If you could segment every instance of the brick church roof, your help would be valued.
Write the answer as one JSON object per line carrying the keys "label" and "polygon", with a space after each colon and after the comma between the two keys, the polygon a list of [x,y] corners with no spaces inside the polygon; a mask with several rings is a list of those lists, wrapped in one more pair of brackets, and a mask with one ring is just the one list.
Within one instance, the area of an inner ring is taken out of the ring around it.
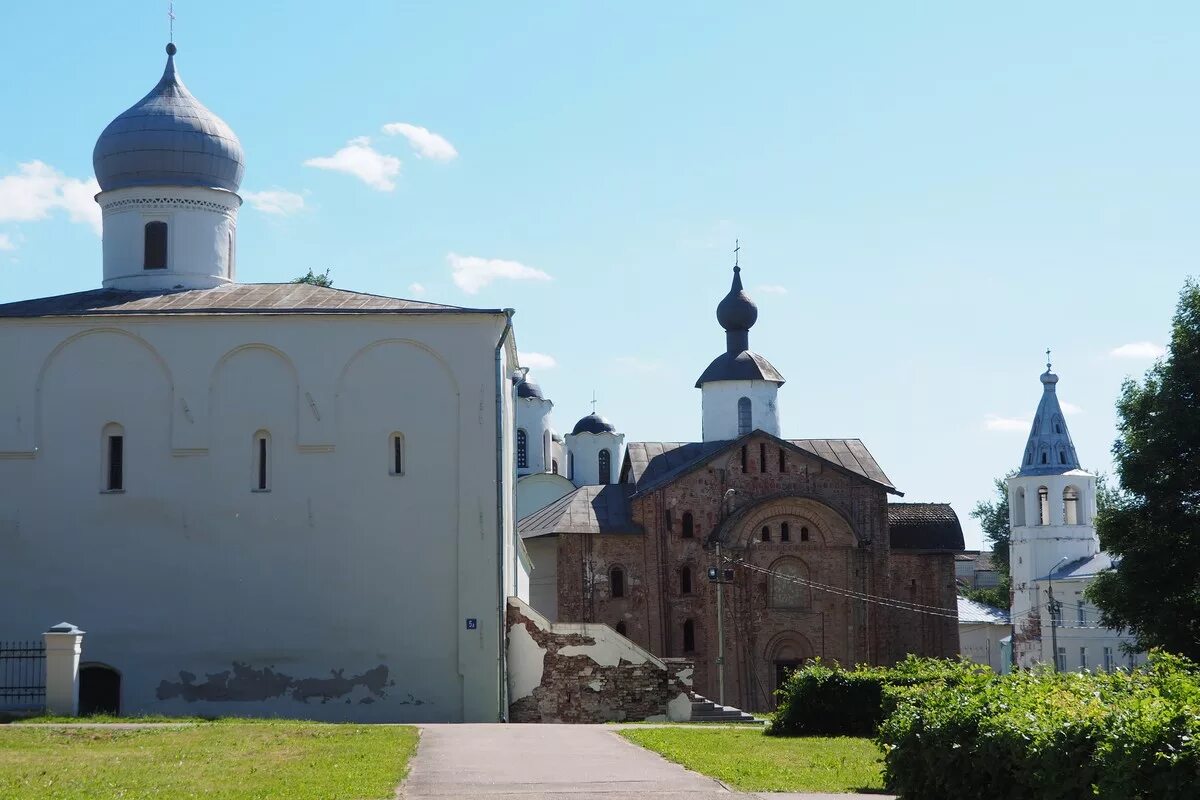
{"label": "brick church roof", "polygon": [[15,302],[0,305],[0,317],[121,316],[150,315],[249,314],[479,313],[502,313],[498,310],[473,309],[369,294],[302,283],[273,283],[269,284],[232,284],[209,289],[140,291],[100,289]]}
{"label": "brick church roof", "polygon": [[585,485],[518,521],[518,532],[522,539],[561,533],[622,533],[639,534],[644,533],[642,527],[632,521],[629,500],[635,488],[629,484]]}
{"label": "brick church roof", "polygon": [[[627,448],[627,466],[620,479],[636,486],[637,494],[663,485],[702,463],[719,451],[736,444],[739,440],[705,442],[631,442]],[[900,494],[860,439],[797,439],[793,440],[778,440],[849,472],[855,474],[881,486],[891,493]],[[760,430],[747,436],[764,435]]]}
{"label": "brick church roof", "polygon": [[965,547],[964,537],[960,522],[952,507],[945,503],[888,503],[888,515],[890,544],[893,549],[906,550],[962,551]]}

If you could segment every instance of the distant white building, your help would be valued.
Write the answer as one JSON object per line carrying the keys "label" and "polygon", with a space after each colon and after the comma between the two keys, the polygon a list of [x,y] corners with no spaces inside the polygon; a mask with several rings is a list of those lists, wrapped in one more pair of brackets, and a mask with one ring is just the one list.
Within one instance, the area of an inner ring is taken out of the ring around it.
{"label": "distant white building", "polygon": [[1015,664],[1023,668],[1056,662],[1060,670],[1109,669],[1136,664],[1140,657],[1124,655],[1123,645],[1132,644],[1132,638],[1098,625],[1098,610],[1088,604],[1083,591],[1097,573],[1114,565],[1110,557],[1101,551],[1094,525],[1096,510],[1096,475],[1081,469],[1055,390],[1059,378],[1048,369],[1041,377],[1043,390],[1018,474],[1008,479],[1011,529],[1010,566],[1013,586],[1011,612]]}
{"label": "distant white building", "polygon": [[133,713],[255,714],[374,721],[494,721],[506,716],[504,617],[507,596],[528,597],[528,566],[515,532],[515,346],[506,310],[461,308],[306,285],[236,283],[239,192],[245,158],[233,130],[190,95],[175,71],[171,44],[165,74],[148,95],[106,127],[93,153],[103,217],[103,289],[0,305],[0,640],[32,638],[64,618],[86,630],[81,687],[83,707]]}
{"label": "distant white building", "polygon": [[967,598],[960,595],[957,602],[960,655],[968,660],[991,667],[997,673],[1007,672],[1004,661],[1005,649],[1001,642],[1012,633],[1010,620],[1007,612]]}

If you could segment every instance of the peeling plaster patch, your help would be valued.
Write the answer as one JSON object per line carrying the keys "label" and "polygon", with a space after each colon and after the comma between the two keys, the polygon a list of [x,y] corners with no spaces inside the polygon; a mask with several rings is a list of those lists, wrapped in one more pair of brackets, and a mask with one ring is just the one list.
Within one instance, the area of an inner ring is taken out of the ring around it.
{"label": "peeling plaster patch", "polygon": [[585,655],[601,666],[618,666],[623,662],[631,664],[647,663],[647,659],[643,653],[628,644],[628,640],[606,629],[596,626],[593,630],[595,637],[595,643],[591,645],[569,645],[561,647],[558,652],[561,656],[572,656]]}
{"label": "peeling plaster patch", "polygon": [[345,677],[343,669],[331,670],[331,678],[294,678],[267,667],[255,669],[244,663],[234,662],[232,671],[206,674],[206,682],[196,683],[196,674],[181,670],[178,682],[161,681],[156,693],[158,700],[168,700],[179,696],[188,702],[203,701],[260,701],[283,696],[288,693],[296,701],[306,703],[311,699],[318,699],[323,703],[348,695],[357,687],[363,687],[372,697],[364,697],[358,702],[369,702],[386,696],[386,688],[395,684],[388,681],[388,668],[382,664],[357,676]]}
{"label": "peeling plaster patch", "polygon": [[687,693],[681,693],[667,703],[667,716],[671,721],[678,722],[690,721],[692,712],[692,702]]}
{"label": "peeling plaster patch", "polygon": [[508,658],[510,703],[531,695],[541,685],[546,653],[546,649],[540,647],[523,624],[518,624],[510,627],[508,641]]}
{"label": "peeling plaster patch", "polygon": [[593,691],[598,692],[602,690],[604,686],[604,682],[600,679],[596,679],[587,684],[588,688]]}

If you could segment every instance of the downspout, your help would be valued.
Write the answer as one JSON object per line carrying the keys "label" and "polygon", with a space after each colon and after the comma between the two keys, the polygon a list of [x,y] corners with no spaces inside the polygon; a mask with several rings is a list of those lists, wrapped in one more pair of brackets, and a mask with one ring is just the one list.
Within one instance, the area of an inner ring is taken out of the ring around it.
{"label": "downspout", "polygon": [[498,721],[504,722],[508,721],[506,658],[506,619],[507,599],[505,593],[504,568],[505,564],[504,551],[506,533],[504,509],[505,466],[504,461],[504,426],[503,391],[512,391],[507,384],[509,380],[503,368],[503,350],[512,330],[512,319],[515,309],[507,308],[503,310],[506,320],[495,350],[495,368],[496,384],[495,407],[496,491],[497,557],[498,617],[498,676],[499,682],[498,705]]}

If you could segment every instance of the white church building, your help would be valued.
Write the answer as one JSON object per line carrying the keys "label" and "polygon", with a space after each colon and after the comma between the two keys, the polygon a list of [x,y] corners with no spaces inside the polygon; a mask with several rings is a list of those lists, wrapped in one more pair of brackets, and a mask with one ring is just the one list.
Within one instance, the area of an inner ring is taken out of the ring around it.
{"label": "white church building", "polygon": [[303,284],[238,284],[237,234],[244,152],[231,128],[189,93],[176,72],[171,44],[164,74],[152,91],[103,130],[93,153],[103,219],[102,288],[0,306],[0,640],[31,639],[61,619],[85,629],[80,692],[84,709],[143,714],[260,715],[372,721],[495,721],[507,715],[503,616],[508,596],[528,597],[528,564],[515,530],[514,374],[518,363],[509,310],[460,308]]}
{"label": "white church building", "polygon": [[1043,389],[1018,473],[1008,479],[1011,532],[1010,563],[1012,582],[1011,620],[1013,628],[1013,657],[1017,668],[1028,668],[1038,664],[1056,664],[1060,671],[1084,669],[1105,670],[1134,666],[1145,657],[1126,653],[1134,638],[1100,626],[1098,610],[1085,598],[1085,588],[1098,573],[1114,566],[1113,559],[1101,550],[1094,524],[1097,507],[1097,476],[1081,468],[1057,395],[1058,376],[1048,368],[1040,377]]}

